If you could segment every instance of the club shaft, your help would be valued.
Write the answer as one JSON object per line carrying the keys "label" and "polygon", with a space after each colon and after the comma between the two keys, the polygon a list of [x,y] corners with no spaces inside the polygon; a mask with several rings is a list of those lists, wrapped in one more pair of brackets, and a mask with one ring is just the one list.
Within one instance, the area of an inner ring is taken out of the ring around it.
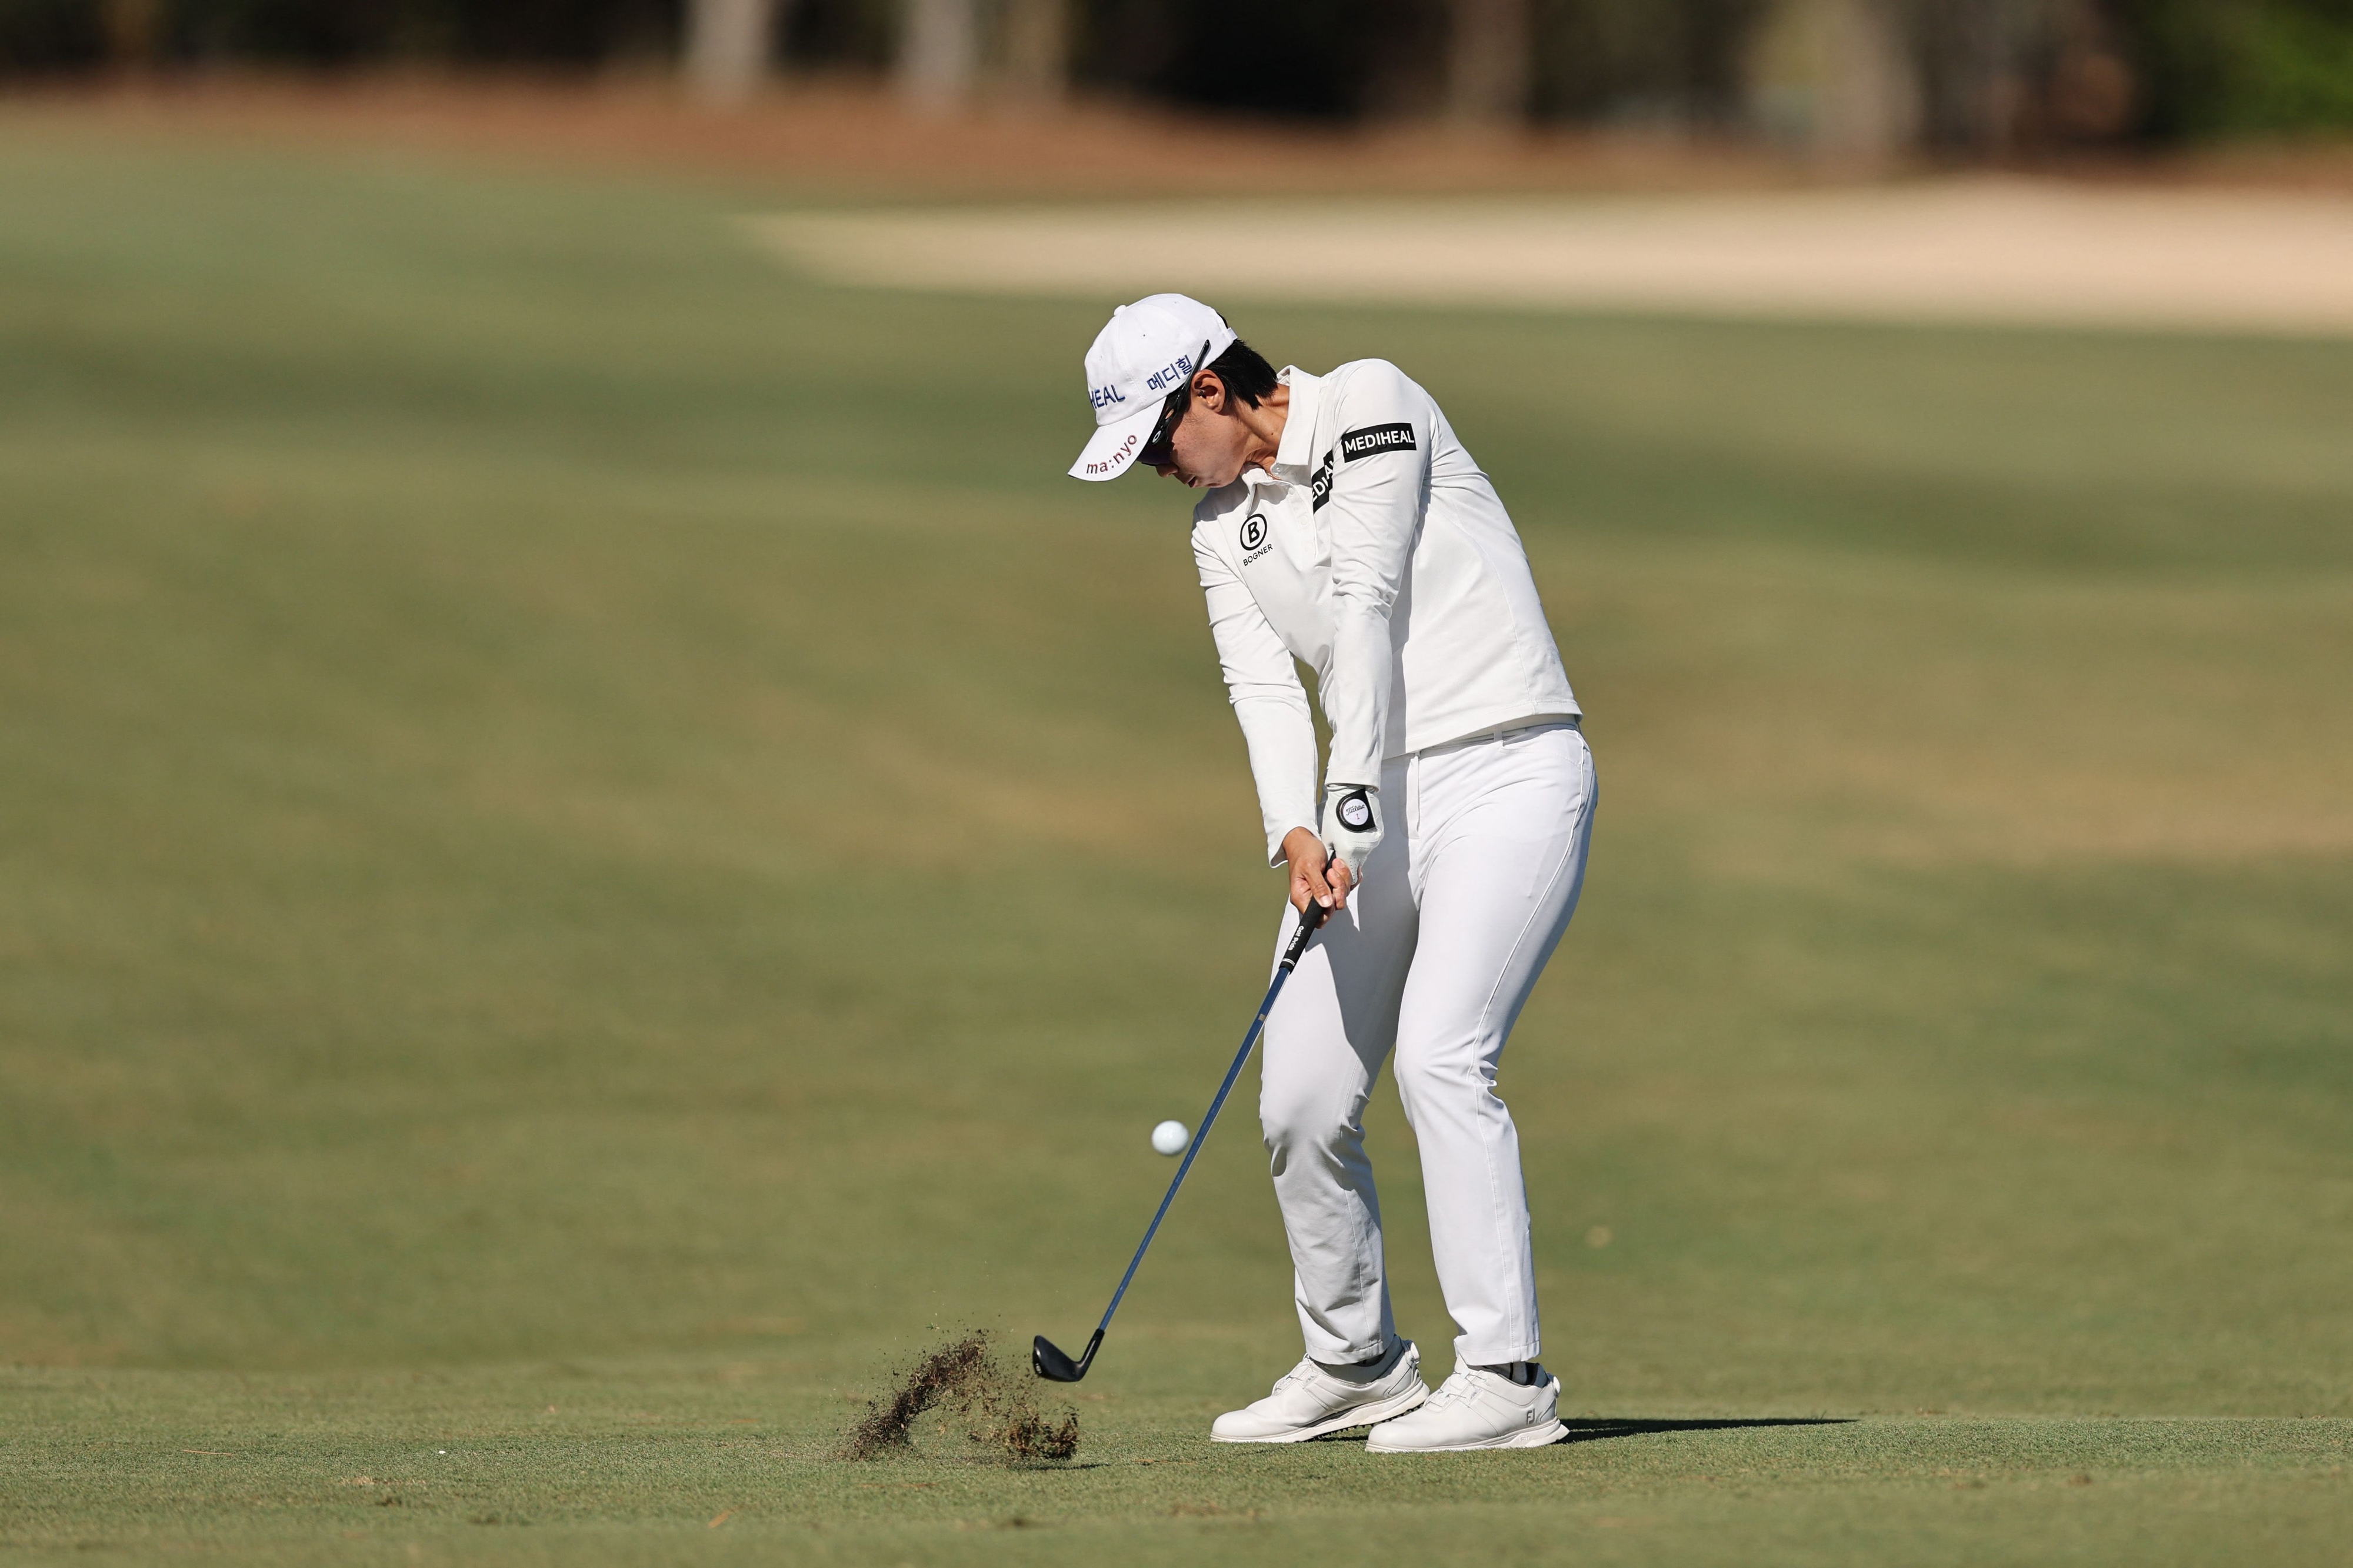
{"label": "club shaft", "polygon": [[1216,1094],[1185,1152],[1184,1158],[1103,1313],[1095,1336],[1099,1341],[1117,1310],[1157,1231],[1259,1038],[1273,1005],[1316,927],[1322,923],[1320,919],[1311,925],[1303,920],[1282,959],[1267,992]]}

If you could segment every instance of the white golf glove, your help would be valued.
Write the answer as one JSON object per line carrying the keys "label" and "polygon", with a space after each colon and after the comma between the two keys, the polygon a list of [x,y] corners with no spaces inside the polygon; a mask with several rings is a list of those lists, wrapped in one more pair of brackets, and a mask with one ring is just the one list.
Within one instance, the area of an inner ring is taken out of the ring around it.
{"label": "white golf glove", "polygon": [[1366,861],[1384,837],[1377,787],[1349,784],[1327,784],[1325,794],[1321,835],[1332,858],[1348,867],[1352,885],[1361,883]]}

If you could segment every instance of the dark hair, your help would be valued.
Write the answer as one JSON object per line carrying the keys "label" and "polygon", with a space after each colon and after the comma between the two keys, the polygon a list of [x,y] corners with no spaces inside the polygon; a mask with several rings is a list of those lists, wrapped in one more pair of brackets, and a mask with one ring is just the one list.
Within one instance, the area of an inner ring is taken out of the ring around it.
{"label": "dark hair", "polygon": [[1276,372],[1265,358],[1239,337],[1205,368],[1219,376],[1229,395],[1257,407],[1278,385]]}

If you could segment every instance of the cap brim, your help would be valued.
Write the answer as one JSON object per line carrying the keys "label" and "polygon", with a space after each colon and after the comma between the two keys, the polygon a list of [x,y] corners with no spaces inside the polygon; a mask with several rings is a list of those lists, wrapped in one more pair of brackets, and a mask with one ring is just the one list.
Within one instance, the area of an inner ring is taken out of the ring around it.
{"label": "cap brim", "polygon": [[1118,420],[1100,426],[1069,471],[1071,477],[1092,481],[1114,479],[1130,468],[1149,437],[1162,409],[1156,402]]}

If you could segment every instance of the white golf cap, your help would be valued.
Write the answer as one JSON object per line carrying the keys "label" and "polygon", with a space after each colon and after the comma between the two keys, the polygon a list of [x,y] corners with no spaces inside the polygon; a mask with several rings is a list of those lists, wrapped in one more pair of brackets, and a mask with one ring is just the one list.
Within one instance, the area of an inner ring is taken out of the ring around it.
{"label": "white golf cap", "polygon": [[1166,396],[1236,341],[1236,335],[1216,310],[1181,293],[1155,294],[1116,309],[1086,353],[1084,367],[1098,428],[1068,473],[1084,480],[1109,480],[1128,470],[1149,438]]}

